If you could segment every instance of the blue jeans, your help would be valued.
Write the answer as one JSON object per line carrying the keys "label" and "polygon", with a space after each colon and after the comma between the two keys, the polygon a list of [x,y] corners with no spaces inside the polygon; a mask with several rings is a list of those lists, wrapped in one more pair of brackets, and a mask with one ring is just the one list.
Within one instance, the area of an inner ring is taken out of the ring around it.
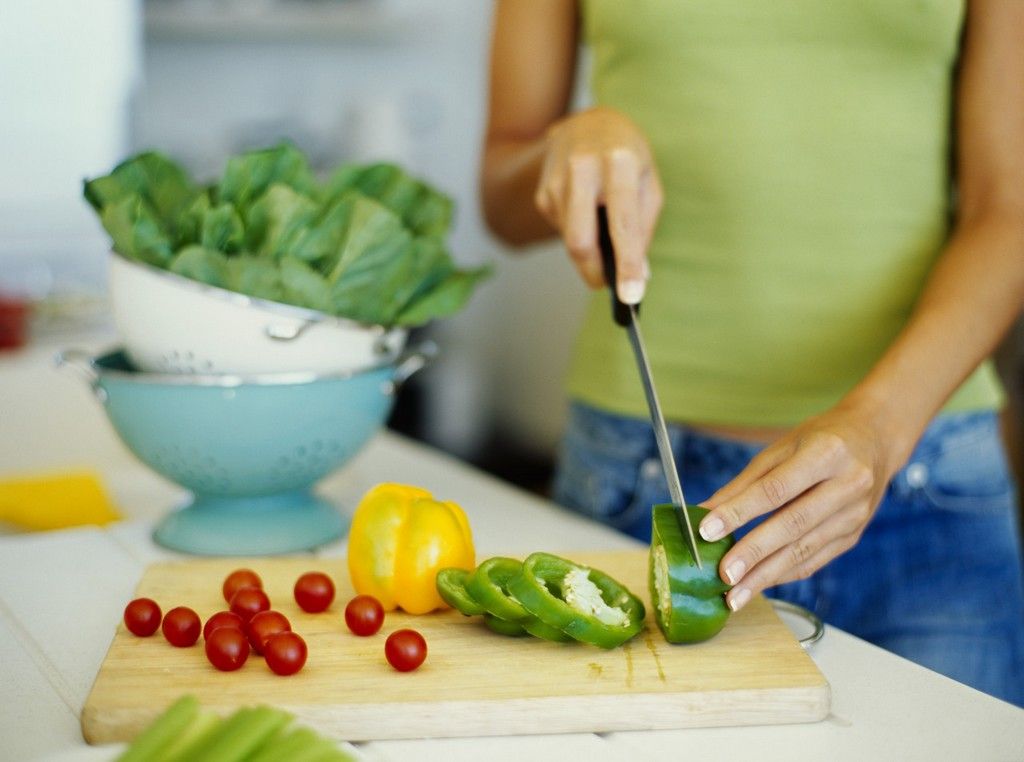
{"label": "blue jeans", "polygon": [[[856,546],[807,579],[778,586],[767,593],[808,608],[833,625],[934,670],[1010,702],[1024,706],[1024,591],[1015,488],[999,437],[997,417],[991,411],[942,415],[932,422],[905,466],[889,484],[879,509]],[[553,495],[559,503],[649,542],[651,505],[670,501],[650,422],[612,414],[574,402],[561,447]],[[688,503],[700,503],[735,476],[761,448],[752,444],[708,436],[679,426],[669,426],[669,433]]]}

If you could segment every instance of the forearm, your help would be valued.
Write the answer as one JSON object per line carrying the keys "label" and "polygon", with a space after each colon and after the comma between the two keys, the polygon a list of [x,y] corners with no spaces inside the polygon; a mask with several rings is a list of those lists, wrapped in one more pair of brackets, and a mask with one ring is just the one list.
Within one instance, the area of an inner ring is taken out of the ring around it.
{"label": "forearm", "polygon": [[905,328],[861,383],[841,403],[866,411],[893,443],[894,469],[905,461],[926,425],[968,375],[992,351],[1024,305],[1024,210],[1013,209],[984,212],[961,222],[932,273]]}
{"label": "forearm", "polygon": [[535,198],[545,154],[545,137],[531,139],[488,139],[484,152],[481,180],[481,195],[484,218],[492,232],[506,242],[517,246],[532,243],[552,237],[557,232],[538,210]]}

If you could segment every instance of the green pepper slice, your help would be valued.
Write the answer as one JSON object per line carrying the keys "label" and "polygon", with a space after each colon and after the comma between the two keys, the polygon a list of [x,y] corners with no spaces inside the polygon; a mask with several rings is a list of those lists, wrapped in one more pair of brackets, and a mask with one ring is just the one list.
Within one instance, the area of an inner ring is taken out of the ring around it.
{"label": "green pepper slice", "polygon": [[515,623],[528,633],[543,639],[556,642],[568,641],[570,637],[559,629],[548,625],[527,611],[521,604],[508,590],[508,582],[521,574],[522,563],[515,559],[503,557],[494,557],[483,562],[465,582],[466,592],[490,614],[508,623]]}
{"label": "green pepper slice", "polygon": [[528,634],[521,624],[504,620],[489,613],[485,613],[483,617],[485,625],[491,630],[496,633],[504,636],[515,637],[522,637]]}
{"label": "green pepper slice", "polygon": [[485,608],[470,595],[466,588],[466,582],[471,573],[465,569],[449,567],[438,571],[435,582],[437,590],[441,598],[450,606],[466,616],[485,614]]}
{"label": "green pepper slice", "polygon": [[[698,535],[696,539],[703,569],[697,568],[687,544],[673,504],[655,505],[652,512],[652,540],[649,559],[649,586],[657,623],[667,641],[671,643],[696,643],[711,638],[723,628],[730,613],[724,594],[731,588],[720,579],[718,570],[722,558],[735,542],[731,535],[714,542],[707,542]],[[686,506],[692,526],[697,526],[709,510],[696,506]]]}
{"label": "green pepper slice", "polygon": [[644,604],[625,587],[605,573],[547,553],[533,553],[523,563],[522,573],[508,583],[508,589],[528,611],[546,624],[567,634],[576,640],[605,648],[615,648],[642,631],[645,612]]}
{"label": "green pepper slice", "polygon": [[511,622],[521,622],[531,618],[531,614],[509,593],[508,582],[519,575],[522,567],[521,561],[500,556],[488,559],[481,563],[465,582],[466,590],[486,611],[503,620]]}

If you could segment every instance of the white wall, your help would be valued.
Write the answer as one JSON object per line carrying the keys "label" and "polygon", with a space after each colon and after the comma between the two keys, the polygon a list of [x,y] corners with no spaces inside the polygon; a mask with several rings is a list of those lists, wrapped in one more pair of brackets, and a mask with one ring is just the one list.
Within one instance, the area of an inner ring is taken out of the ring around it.
{"label": "white wall", "polygon": [[81,198],[81,181],[86,175],[104,172],[125,153],[128,143],[128,116],[132,90],[137,81],[140,16],[135,0],[4,0],[0,13],[0,146],[4,155],[0,175],[0,273],[14,279],[15,272],[41,260],[59,268],[89,269],[99,279],[108,245],[91,212]]}

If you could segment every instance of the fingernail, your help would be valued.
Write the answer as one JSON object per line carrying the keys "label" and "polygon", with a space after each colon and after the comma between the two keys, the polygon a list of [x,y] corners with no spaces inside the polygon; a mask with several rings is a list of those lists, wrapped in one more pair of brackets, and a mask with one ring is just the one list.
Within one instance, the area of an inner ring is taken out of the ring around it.
{"label": "fingernail", "polygon": [[645,280],[650,279],[651,275],[651,271],[650,266],[647,260],[643,260],[643,276]]}
{"label": "fingernail", "polygon": [[730,564],[725,570],[725,574],[729,583],[735,585],[742,577],[746,570],[746,564],[742,559],[738,559]]}
{"label": "fingernail", "polygon": [[701,523],[699,530],[702,537],[707,541],[712,542],[718,540],[723,536],[725,527],[723,522],[719,517],[712,516]]}
{"label": "fingernail", "polygon": [[745,588],[734,588],[728,596],[728,606],[735,612],[739,610],[748,603],[751,597],[751,592]]}
{"label": "fingernail", "polygon": [[645,288],[645,282],[642,280],[631,280],[618,283],[618,290],[619,299],[626,304],[637,304],[643,299]]}

